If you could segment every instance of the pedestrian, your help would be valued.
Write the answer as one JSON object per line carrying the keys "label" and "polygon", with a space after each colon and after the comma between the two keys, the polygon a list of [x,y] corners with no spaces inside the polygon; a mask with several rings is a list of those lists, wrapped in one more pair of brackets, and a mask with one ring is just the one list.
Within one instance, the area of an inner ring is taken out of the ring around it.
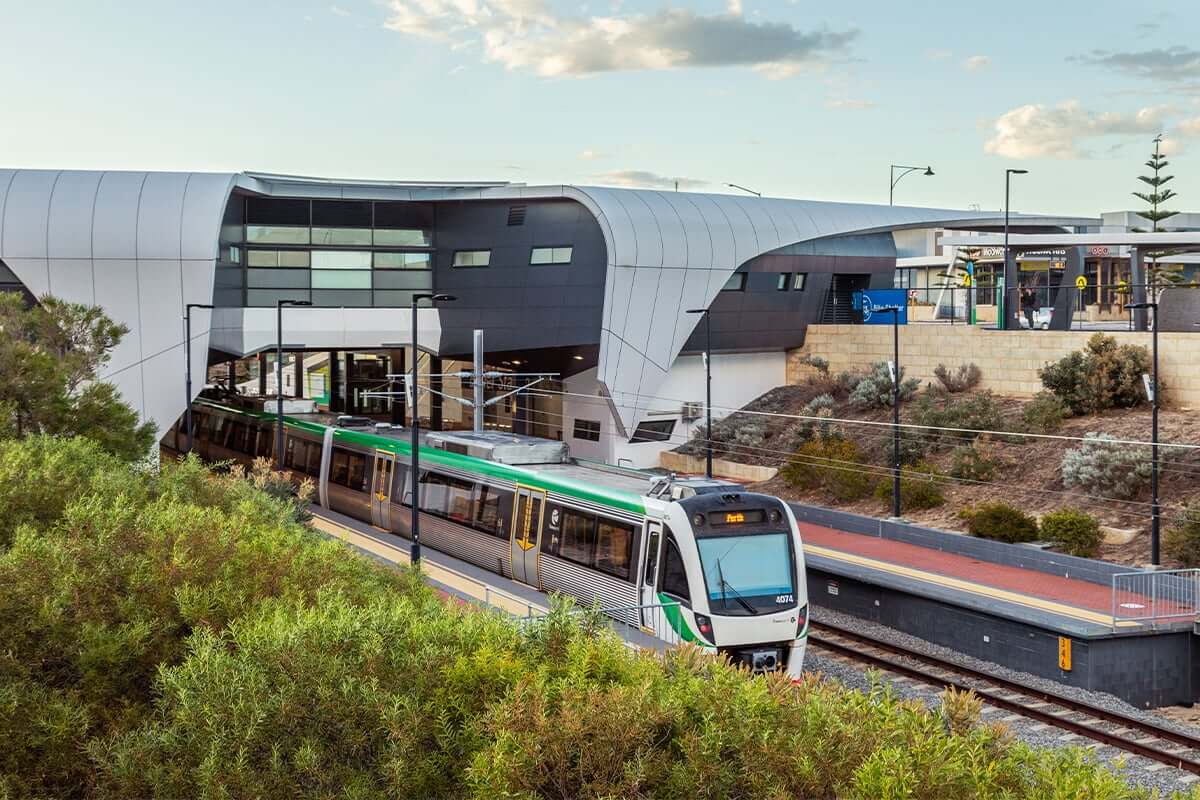
{"label": "pedestrian", "polygon": [[1031,330],[1035,328],[1034,319],[1034,313],[1036,305],[1036,296],[1034,291],[1028,287],[1021,290],[1021,307]]}

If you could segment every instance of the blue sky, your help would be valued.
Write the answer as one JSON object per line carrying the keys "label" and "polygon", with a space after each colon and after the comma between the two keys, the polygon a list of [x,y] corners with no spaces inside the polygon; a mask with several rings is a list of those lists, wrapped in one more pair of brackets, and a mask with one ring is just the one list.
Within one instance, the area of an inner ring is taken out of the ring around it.
{"label": "blue sky", "polygon": [[1165,131],[1181,210],[1200,209],[1200,48],[1200,14],[1183,1],[1145,0],[1136,11],[1124,2],[829,2],[740,0],[559,2],[552,0],[340,0],[336,3],[274,0],[98,3],[0,0],[6,47],[0,49],[0,161],[5,166],[39,167],[255,170],[348,177],[654,185],[721,191],[732,181],[770,195],[886,203],[888,163],[932,164],[936,176],[909,175],[897,188],[898,204],[1000,208],[1005,166],[1030,169],[1014,188],[1013,210],[1091,214],[1138,205],[1130,195],[1155,134]]}

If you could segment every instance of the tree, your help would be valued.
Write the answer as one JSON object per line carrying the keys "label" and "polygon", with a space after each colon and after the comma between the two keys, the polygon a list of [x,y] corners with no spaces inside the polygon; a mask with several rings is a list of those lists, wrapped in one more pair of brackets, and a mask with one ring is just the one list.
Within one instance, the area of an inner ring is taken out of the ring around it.
{"label": "tree", "polygon": [[[1153,170],[1153,175],[1137,177],[1150,187],[1150,192],[1135,192],[1131,194],[1149,204],[1149,209],[1136,213],[1153,224],[1150,232],[1161,232],[1160,223],[1179,213],[1159,207],[1176,196],[1176,192],[1165,185],[1174,179],[1173,175],[1160,175],[1161,171],[1170,164],[1159,150],[1164,136],[1160,134],[1154,138],[1155,150],[1145,165]],[[1176,284],[1182,282],[1182,275],[1177,272],[1159,268],[1157,259],[1166,254],[1165,251],[1150,252],[1152,264],[1148,277],[1152,295],[1156,294],[1156,287],[1162,284]],[[1145,232],[1140,229],[1134,228],[1134,232]]]}
{"label": "tree", "polygon": [[99,307],[74,304],[47,295],[30,309],[17,294],[0,293],[0,438],[21,438],[32,434],[83,435],[98,441],[105,449],[129,461],[144,456],[154,442],[155,426],[151,423],[140,424],[136,412],[122,401],[113,385],[98,380],[99,373],[128,329],[108,318]]}

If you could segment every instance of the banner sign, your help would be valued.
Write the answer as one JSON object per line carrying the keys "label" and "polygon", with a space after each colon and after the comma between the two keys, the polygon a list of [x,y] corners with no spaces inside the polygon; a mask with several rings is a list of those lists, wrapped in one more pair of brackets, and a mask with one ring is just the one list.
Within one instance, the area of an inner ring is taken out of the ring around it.
{"label": "banner sign", "polygon": [[907,324],[907,310],[908,294],[906,289],[872,289],[853,293],[853,308],[861,313],[863,324],[893,325],[893,313],[889,311],[876,311],[880,307],[900,306],[898,324]]}

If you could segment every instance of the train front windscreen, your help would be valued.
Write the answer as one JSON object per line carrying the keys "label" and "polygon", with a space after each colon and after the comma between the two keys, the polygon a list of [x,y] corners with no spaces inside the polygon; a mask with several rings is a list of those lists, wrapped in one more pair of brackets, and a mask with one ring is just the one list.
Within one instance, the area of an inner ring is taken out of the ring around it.
{"label": "train front windscreen", "polygon": [[710,608],[714,614],[733,615],[753,615],[776,612],[796,605],[795,572],[790,534],[776,532],[740,533],[729,535],[708,536],[696,539],[707,589]]}

